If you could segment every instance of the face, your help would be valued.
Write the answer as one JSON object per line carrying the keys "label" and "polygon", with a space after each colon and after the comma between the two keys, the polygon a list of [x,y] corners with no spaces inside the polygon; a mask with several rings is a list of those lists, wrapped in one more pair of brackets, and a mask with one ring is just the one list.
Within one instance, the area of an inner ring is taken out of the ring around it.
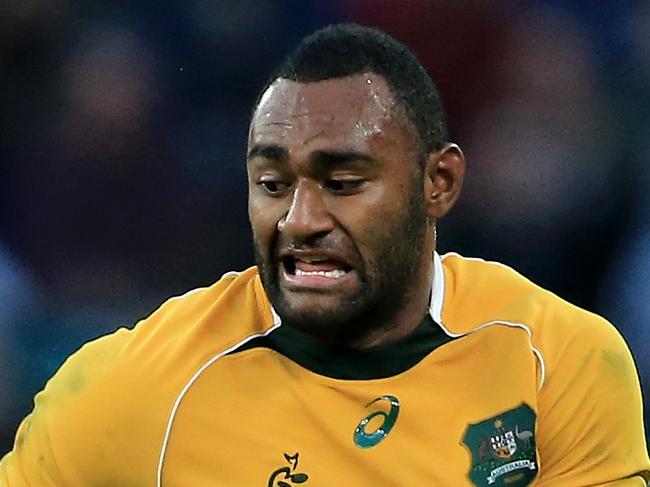
{"label": "face", "polygon": [[251,122],[248,148],[249,214],[254,236],[257,263],[264,287],[275,309],[285,323],[318,337],[331,340],[352,339],[367,332],[367,328],[389,323],[411,295],[415,287],[422,286],[422,269],[431,262],[431,249],[424,244],[431,229],[425,208],[422,171],[419,165],[415,131],[396,105],[384,78],[371,74],[310,83],[299,83],[283,79],[276,80],[263,95]]}

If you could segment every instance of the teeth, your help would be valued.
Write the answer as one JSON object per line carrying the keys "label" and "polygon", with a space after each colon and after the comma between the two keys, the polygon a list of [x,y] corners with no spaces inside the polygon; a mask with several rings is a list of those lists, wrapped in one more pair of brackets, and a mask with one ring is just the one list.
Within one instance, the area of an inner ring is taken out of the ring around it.
{"label": "teeth", "polygon": [[298,276],[322,276],[337,279],[341,277],[346,274],[346,271],[341,270],[337,269],[330,271],[304,271],[296,268],[295,275]]}

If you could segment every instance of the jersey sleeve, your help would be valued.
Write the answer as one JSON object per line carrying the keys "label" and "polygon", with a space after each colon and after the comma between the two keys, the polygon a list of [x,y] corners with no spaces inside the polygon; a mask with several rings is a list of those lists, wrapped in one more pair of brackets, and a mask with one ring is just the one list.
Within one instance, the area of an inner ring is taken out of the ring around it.
{"label": "jersey sleeve", "polygon": [[[35,403],[39,411],[30,413],[23,421],[18,429],[13,449],[0,462],[0,487],[23,487],[39,485],[45,487],[70,484],[70,480],[66,480],[58,464],[57,456],[49,441],[50,432],[48,427],[39,425],[42,420],[41,410],[44,408],[42,400],[44,391],[36,396]],[[26,445],[26,440],[29,435],[29,441]]]}
{"label": "jersey sleeve", "polygon": [[97,485],[132,485],[129,479],[112,478],[115,465],[132,461],[128,456],[131,449],[126,443],[125,430],[120,424],[124,421],[124,398],[121,391],[110,382],[110,378],[115,375],[114,366],[128,334],[127,330],[121,330],[116,333],[87,344],[67,359],[41,392],[36,395],[32,412],[21,423],[16,436],[13,450],[0,461],[0,487],[89,487]]}
{"label": "jersey sleeve", "polygon": [[625,342],[613,326],[604,320],[588,314],[586,326],[580,325],[569,339],[546,345],[549,352],[548,375],[539,395],[538,442],[541,472],[538,487],[564,485],[634,487],[646,486],[650,476],[650,464],[644,434],[642,397],[638,377],[632,356]]}
{"label": "jersey sleeve", "polygon": [[74,448],[68,429],[70,422],[74,421],[68,410],[70,400],[74,399],[74,390],[80,387],[83,380],[77,371],[85,360],[86,346],[68,359],[48,382],[43,390],[35,396],[33,411],[21,422],[16,435],[13,450],[4,457],[0,463],[0,486],[6,487],[74,485],[76,473],[70,471],[65,459],[73,454]]}

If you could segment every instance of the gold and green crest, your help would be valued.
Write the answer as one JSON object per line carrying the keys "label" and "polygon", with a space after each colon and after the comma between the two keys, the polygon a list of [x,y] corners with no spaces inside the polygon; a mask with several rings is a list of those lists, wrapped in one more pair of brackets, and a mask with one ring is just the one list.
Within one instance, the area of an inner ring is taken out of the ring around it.
{"label": "gold and green crest", "polygon": [[468,475],[473,484],[479,487],[489,486],[502,487],[520,487],[529,485],[538,473],[535,439],[535,428],[536,414],[527,404],[523,403],[519,406],[477,423],[469,423],[462,441],[471,453],[471,465]]}

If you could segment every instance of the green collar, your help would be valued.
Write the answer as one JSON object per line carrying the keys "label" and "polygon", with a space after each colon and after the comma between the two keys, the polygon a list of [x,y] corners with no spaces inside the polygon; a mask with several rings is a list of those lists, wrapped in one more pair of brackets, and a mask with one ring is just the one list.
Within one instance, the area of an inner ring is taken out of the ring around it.
{"label": "green collar", "polygon": [[362,350],[322,342],[290,326],[281,326],[268,335],[254,339],[231,353],[237,353],[244,350],[261,347],[272,349],[312,372],[335,379],[352,380],[361,380],[378,379],[393,376],[410,369],[435,349],[451,340],[427,313],[419,325],[411,334],[397,341]]}

